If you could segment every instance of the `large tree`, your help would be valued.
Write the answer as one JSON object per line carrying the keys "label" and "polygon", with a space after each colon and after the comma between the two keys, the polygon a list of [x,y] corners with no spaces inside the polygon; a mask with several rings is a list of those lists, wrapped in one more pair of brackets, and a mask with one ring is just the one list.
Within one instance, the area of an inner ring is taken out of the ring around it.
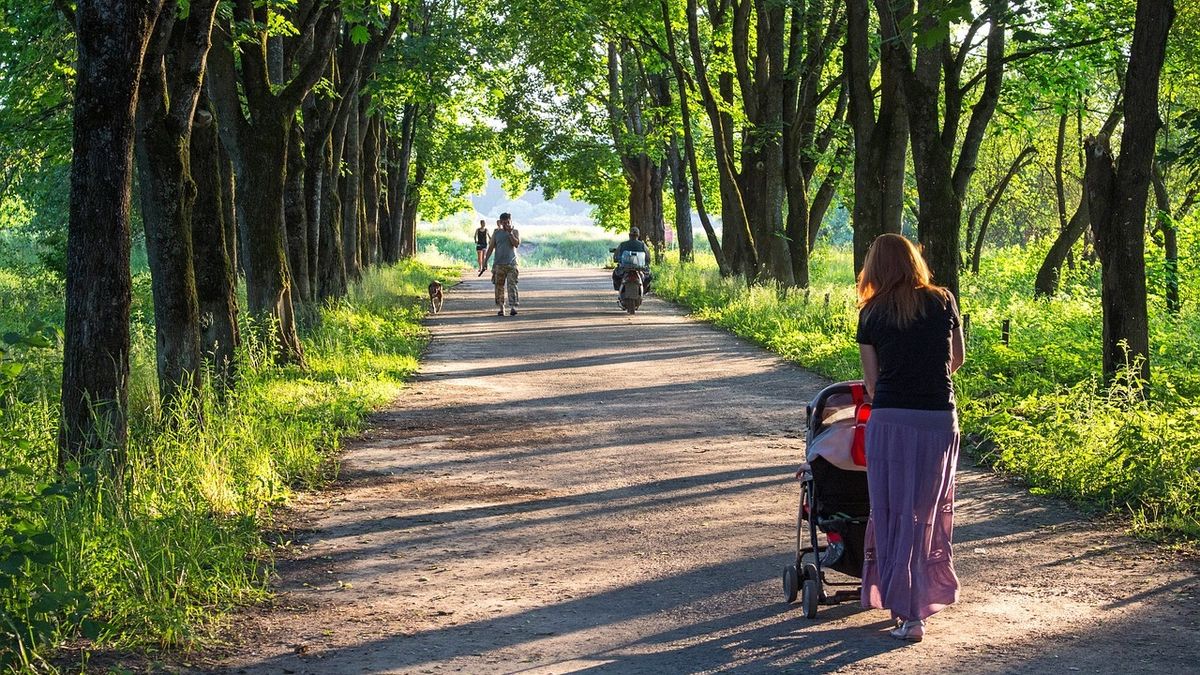
{"label": "large tree", "polygon": [[127,437],[127,387],[129,372],[131,282],[130,277],[130,208],[136,109],[143,60],[163,4],[162,0],[81,0],[75,9],[77,49],[70,215],[68,228],[65,333],[59,456],[60,467],[75,461],[117,472],[124,465]]}
{"label": "large tree", "polygon": [[[963,200],[976,167],[977,155],[1001,95],[1010,9],[1010,0],[987,0],[979,14],[971,18],[961,39],[956,41],[951,27],[972,11],[971,2],[956,0],[948,4],[935,0],[916,0],[900,1],[876,0],[886,50],[901,66],[901,85],[909,127],[915,179],[919,196],[918,237],[937,283],[957,294]],[[978,34],[986,28],[985,54],[976,76],[964,78]],[[903,38],[904,25],[915,22],[916,36],[911,43]],[[980,83],[982,87],[974,104],[967,110],[968,97]],[[961,129],[965,113],[968,117],[966,127]]]}
{"label": "large tree", "polygon": [[166,0],[145,56],[137,112],[138,130],[136,157],[154,304],[158,379],[162,400],[169,406],[182,396],[194,401],[200,385],[201,346],[200,341],[201,325],[193,263],[192,212],[196,194],[191,169],[191,139],[218,0],[192,0],[185,16],[180,16],[179,0]]}
{"label": "large tree", "polygon": [[244,217],[241,233],[249,313],[267,329],[278,359],[285,362],[303,363],[303,351],[297,334],[291,276],[288,263],[284,208],[287,156],[291,128],[301,103],[326,71],[342,18],[340,3],[330,0],[300,0],[286,16],[299,32],[284,42],[283,62],[295,66],[272,83],[267,51],[276,10],[252,0],[235,0],[231,19],[220,20],[215,31],[207,85],[218,116],[223,143],[231,154],[237,176],[238,201]]}
{"label": "large tree", "polygon": [[[904,70],[903,54],[897,50],[881,49],[878,58],[873,58],[872,37],[871,17],[869,0],[847,0],[847,33],[844,45],[844,68],[849,99],[849,118],[854,140],[853,179],[854,193],[852,214],[854,266],[856,273],[861,269],[871,242],[881,234],[900,232],[904,201],[905,173],[908,139],[908,129],[901,82]],[[877,71],[880,85],[873,87]],[[908,38],[912,33],[906,30],[903,37]]]}
{"label": "large tree", "polygon": [[1145,266],[1145,233],[1146,209],[1158,131],[1161,124],[1158,111],[1159,87],[1169,30],[1175,15],[1173,0],[1138,0],[1134,33],[1130,53],[1119,158],[1115,163],[1106,137],[1092,138],[1086,143],[1087,163],[1086,187],[1090,214],[1102,267],[1103,347],[1103,368],[1106,375],[1114,376],[1128,363],[1136,365],[1138,374],[1146,384],[1150,378],[1148,321]]}

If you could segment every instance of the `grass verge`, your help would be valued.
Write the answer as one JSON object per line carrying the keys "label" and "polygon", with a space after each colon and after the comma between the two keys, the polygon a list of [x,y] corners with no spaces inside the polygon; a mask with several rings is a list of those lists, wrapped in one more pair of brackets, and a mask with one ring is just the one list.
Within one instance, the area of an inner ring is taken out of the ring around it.
{"label": "grass verge", "polygon": [[[135,312],[130,397],[131,434],[129,471],[122,500],[87,474],[59,481],[54,468],[61,352],[57,342],[34,338],[7,350],[0,367],[0,669],[50,670],[54,647],[72,639],[100,649],[186,649],[207,635],[215,620],[233,607],[265,598],[271,555],[260,534],[275,508],[287,501],[294,487],[317,488],[334,475],[336,450],[344,435],[357,431],[367,413],[395,398],[416,367],[427,336],[421,324],[425,287],[438,271],[422,263],[410,262],[369,272],[345,300],[319,308],[302,334],[309,368],[274,367],[255,345],[244,345],[240,378],[234,390],[221,400],[211,394],[202,401],[204,423],[162,415],[155,398],[153,331],[144,312]],[[30,331],[21,322],[34,315],[39,325],[54,325],[61,287],[0,276],[3,292],[21,298],[18,313],[0,312],[0,330]],[[148,287],[138,283],[139,305],[148,306]]]}
{"label": "grass verge", "polygon": [[[1194,300],[1177,316],[1168,315],[1158,299],[1152,302],[1153,394],[1148,401],[1126,386],[1105,387],[1100,380],[1100,313],[1095,266],[1082,265],[1064,281],[1063,293],[1046,301],[1029,298],[1040,251],[1001,250],[990,255],[980,275],[964,277],[961,306],[971,317],[967,363],[955,378],[963,429],[976,442],[980,458],[1025,480],[1033,492],[1064,496],[1086,506],[1129,516],[1136,534],[1195,545],[1200,541],[1200,355],[1193,348],[1200,339],[1200,321]],[[657,269],[656,293],[691,309],[695,315],[765,347],[794,362],[839,381],[861,377],[854,331],[857,323],[850,252],[824,250],[813,261],[813,282],[807,291],[764,285],[749,287],[740,278],[720,278],[710,257],[682,267],[673,259]],[[1012,328],[1006,342],[1000,329],[1006,319]]]}

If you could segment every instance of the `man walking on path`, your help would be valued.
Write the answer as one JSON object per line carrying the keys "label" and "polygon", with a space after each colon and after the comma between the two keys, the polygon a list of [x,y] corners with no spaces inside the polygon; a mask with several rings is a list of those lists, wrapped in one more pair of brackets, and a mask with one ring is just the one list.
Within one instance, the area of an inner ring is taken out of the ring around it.
{"label": "man walking on path", "polygon": [[494,250],[495,258],[493,266],[493,282],[495,286],[495,303],[499,309],[498,316],[504,316],[506,299],[509,310],[509,315],[516,316],[519,302],[518,287],[518,263],[516,251],[520,244],[519,232],[512,227],[511,214],[503,212],[500,217],[499,228],[494,232],[484,258],[481,273],[485,268]]}

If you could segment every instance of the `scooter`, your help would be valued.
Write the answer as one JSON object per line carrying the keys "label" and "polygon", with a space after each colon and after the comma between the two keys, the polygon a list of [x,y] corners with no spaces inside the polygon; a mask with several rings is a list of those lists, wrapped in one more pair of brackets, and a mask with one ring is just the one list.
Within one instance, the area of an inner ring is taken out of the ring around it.
{"label": "scooter", "polygon": [[[624,251],[617,267],[620,284],[618,299],[621,306],[628,314],[634,314],[640,307],[644,297],[648,290],[649,269],[647,264],[645,252]],[[617,249],[609,249],[615,253]]]}

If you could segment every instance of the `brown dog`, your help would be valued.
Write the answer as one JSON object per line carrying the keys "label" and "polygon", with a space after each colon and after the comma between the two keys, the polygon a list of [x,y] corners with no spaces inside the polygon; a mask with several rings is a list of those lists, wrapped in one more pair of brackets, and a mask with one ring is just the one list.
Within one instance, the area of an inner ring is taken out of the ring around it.
{"label": "brown dog", "polygon": [[440,313],[443,302],[443,286],[439,281],[433,280],[428,287],[429,298],[431,305],[431,311],[435,314]]}

